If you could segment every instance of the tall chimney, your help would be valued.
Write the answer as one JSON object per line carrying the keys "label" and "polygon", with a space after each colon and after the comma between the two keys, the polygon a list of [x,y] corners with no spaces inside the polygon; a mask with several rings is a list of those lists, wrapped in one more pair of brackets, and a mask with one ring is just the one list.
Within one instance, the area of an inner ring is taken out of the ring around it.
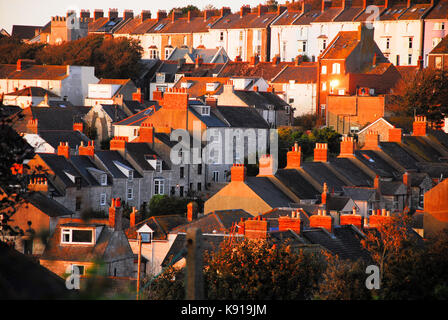
{"label": "tall chimney", "polygon": [[139,134],[139,142],[152,143],[154,142],[154,128],[152,123],[142,122],[140,127]]}
{"label": "tall chimney", "polygon": [[111,203],[111,205],[109,209],[109,226],[115,230],[115,231],[119,231],[122,230],[122,216],[121,199],[119,198],[112,198]]}
{"label": "tall chimney", "polygon": [[231,168],[231,182],[244,182],[246,177],[246,169],[244,165],[242,164],[234,164]]}
{"label": "tall chimney", "polygon": [[94,141],[92,140],[93,141],[88,141],[88,145],[86,147],[81,140],[81,144],[78,148],[78,155],[85,155],[93,157],[94,155]]}
{"label": "tall chimney", "polygon": [[140,222],[140,215],[134,206],[133,208],[132,206],[132,212],[130,214],[130,228],[135,227],[136,224]]}
{"label": "tall chimney", "polygon": [[108,13],[109,17],[109,20],[116,19],[118,18],[118,9],[114,8],[110,8]]}
{"label": "tall chimney", "polygon": [[340,153],[338,157],[339,158],[355,158],[354,152],[355,150],[355,145],[353,137],[345,136],[343,136],[342,139],[340,146]]}
{"label": "tall chimney", "polygon": [[299,211],[298,213],[298,210],[292,212],[291,217],[287,216],[282,216],[278,218],[279,230],[280,231],[293,230],[296,234],[300,235],[303,229],[303,222],[301,221]]}
{"label": "tall chimney", "polygon": [[402,129],[400,128],[394,128],[396,127],[389,129],[388,134],[388,142],[392,142],[401,143],[402,141]]}
{"label": "tall chimney", "polygon": [[292,149],[292,150],[287,153],[287,164],[286,168],[289,169],[299,169],[301,166],[301,156],[302,158],[301,147],[297,145],[299,144],[296,141]]}
{"label": "tall chimney", "polygon": [[249,219],[245,221],[245,228],[244,226],[245,233],[245,237],[250,240],[254,240],[265,239],[267,238],[268,226],[268,222],[265,218],[261,218],[261,216],[259,216],[255,218],[249,218]]}
{"label": "tall chimney", "polygon": [[327,230],[328,232],[332,233],[333,231],[334,224],[334,220],[332,216],[326,214],[326,210],[319,210],[320,214],[316,215],[313,215],[309,217],[310,227],[313,228],[323,228]]}
{"label": "tall chimney", "polygon": [[113,150],[124,151],[125,149],[126,142],[128,142],[128,137],[122,136],[114,136],[110,142],[110,150]]}
{"label": "tall chimney", "polygon": [[189,202],[187,205],[187,220],[190,222],[197,218],[198,208],[198,206],[196,202]]}
{"label": "tall chimney", "polygon": [[259,172],[258,176],[273,176],[274,172],[274,159],[268,154],[264,155],[262,155],[259,160]]}
{"label": "tall chimney", "polygon": [[362,216],[358,214],[357,213],[356,207],[353,207],[353,210],[352,214],[342,214],[340,218],[340,225],[353,225],[357,227],[361,232],[364,225],[364,220]]}
{"label": "tall chimney", "polygon": [[67,142],[60,142],[60,143],[57,149],[57,153],[59,156],[63,156],[67,158],[68,160],[69,156],[69,146]]}
{"label": "tall chimney", "polygon": [[314,151],[314,162],[328,162],[328,144],[326,143],[316,143],[316,145]]}
{"label": "tall chimney", "polygon": [[427,120],[426,116],[415,116],[415,117],[413,125],[413,136],[426,136],[427,124]]}
{"label": "tall chimney", "polygon": [[141,103],[143,103],[143,94],[142,96],[141,88],[137,88],[137,91],[133,93],[132,94],[132,100],[137,101]]}
{"label": "tall chimney", "polygon": [[363,147],[362,150],[372,150],[381,151],[381,149],[379,146],[379,133],[376,131],[370,131],[366,133],[365,138],[365,142]]}
{"label": "tall chimney", "polygon": [[27,130],[29,133],[36,134],[38,133],[38,119],[29,119],[26,126],[27,128]]}
{"label": "tall chimney", "polygon": [[78,131],[82,132],[83,130],[83,123],[81,122],[77,122],[73,124],[73,131]]}
{"label": "tall chimney", "polygon": [[95,9],[94,12],[94,19],[95,21],[104,16],[104,13],[102,9]]}

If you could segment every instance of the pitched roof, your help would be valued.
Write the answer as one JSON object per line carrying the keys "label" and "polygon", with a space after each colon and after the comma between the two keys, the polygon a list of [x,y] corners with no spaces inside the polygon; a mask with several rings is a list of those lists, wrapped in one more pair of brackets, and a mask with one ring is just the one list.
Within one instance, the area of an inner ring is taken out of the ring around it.
{"label": "pitched roof", "polygon": [[25,201],[30,203],[50,217],[54,217],[69,216],[73,215],[74,213],[61,204],[55,200],[46,196],[40,192],[33,192],[25,195],[23,197]]}
{"label": "pitched roof", "polygon": [[298,66],[288,66],[283,69],[279,74],[272,79],[272,83],[289,83],[290,81],[294,81],[297,83],[317,83],[317,63],[308,63],[304,62]]}
{"label": "pitched roof", "polygon": [[433,48],[429,54],[448,54],[448,36],[445,36],[437,45],[437,46]]}
{"label": "pitched roof", "polygon": [[110,118],[112,121],[113,122],[118,122],[127,118],[128,118],[128,116],[125,112],[120,105],[115,104],[109,105],[105,104],[101,104],[102,108]]}
{"label": "pitched roof", "polygon": [[148,119],[152,114],[154,111],[154,106],[152,105],[133,115],[122,120],[118,122],[114,123],[114,125],[122,125],[139,126],[142,124],[141,123]]}
{"label": "pitched roof", "polygon": [[40,87],[36,87],[32,86],[20,90],[7,93],[4,95],[17,96],[24,96],[39,97],[43,97],[48,94],[48,97],[60,97],[55,94],[47,90]]}
{"label": "pitched roof", "polygon": [[238,76],[251,77],[260,77],[268,81],[269,81],[279,74],[286,66],[294,66],[294,62],[283,62],[279,61],[275,62],[258,62],[255,66],[248,62],[230,61],[223,66],[219,73],[219,77],[234,77]]}
{"label": "pitched roof", "polygon": [[102,163],[107,169],[114,178],[121,179],[127,179],[127,176],[118,168],[116,164],[120,163],[134,170],[134,178],[142,178],[141,174],[126,160],[124,159],[118,151],[112,150],[99,150],[95,151],[95,155]]}
{"label": "pitched roof", "polygon": [[30,79],[53,80],[61,80],[68,77],[67,66],[45,65],[36,65],[32,64],[27,66],[20,71],[17,71],[17,64],[0,64],[0,79]]}
{"label": "pitched roof", "polygon": [[131,79],[117,79],[101,78],[98,82],[98,84],[104,84],[115,85],[119,85],[123,86],[132,81]]}
{"label": "pitched roof", "polygon": [[247,219],[253,216],[242,209],[234,209],[232,210],[219,210],[208,213],[201,217],[186,224],[178,226],[171,231],[173,233],[181,233],[186,232],[187,229],[192,228],[199,228],[202,233],[230,233],[232,226],[237,223],[242,219],[246,220]]}
{"label": "pitched roof", "polygon": [[81,187],[85,187],[89,185],[88,181],[84,178],[82,176],[78,171],[64,156],[60,156],[55,154],[38,153],[38,155],[46,164],[53,172],[58,179],[63,183],[66,188],[74,187],[76,186],[75,181],[73,181],[71,177],[79,177],[81,180]]}
{"label": "pitched roof", "polygon": [[419,20],[421,19],[428,13],[432,6],[430,3],[414,3],[416,4],[411,4],[411,5],[401,16],[400,14],[399,20]]}
{"label": "pitched roof", "polygon": [[[126,143],[126,152],[127,156],[131,157],[140,168],[144,171],[152,171],[156,170],[148,163],[148,158],[156,157],[157,159],[161,159],[159,155],[152,149],[150,147],[147,143]],[[168,170],[170,169],[166,161],[162,161],[162,169]]]}
{"label": "pitched roof", "polygon": [[[91,174],[90,170],[92,169],[96,171],[96,172],[100,171],[106,173],[100,169],[94,164],[90,158],[90,156],[82,155],[75,155],[70,157],[70,161],[74,166],[89,183],[92,186],[99,186],[100,184],[98,180]],[[110,180],[108,184],[111,184]]]}
{"label": "pitched roof", "polygon": [[54,148],[57,149],[61,141],[62,142],[67,142],[71,149],[75,149],[83,142],[87,143],[91,140],[82,133],[78,131],[68,130],[43,130],[39,132],[39,136]]}
{"label": "pitched roof", "polygon": [[269,129],[269,125],[259,113],[254,108],[242,107],[235,107],[231,106],[229,107],[223,106],[219,106],[215,109],[223,119],[227,122],[229,126],[236,128],[260,128]]}
{"label": "pitched roof", "polygon": [[273,106],[276,111],[288,105],[284,100],[274,93],[270,92],[249,91],[243,90],[233,90],[234,94],[245,103],[249,106],[253,106],[259,109],[269,109],[270,106]]}
{"label": "pitched roof", "polygon": [[311,10],[303,14],[297,19],[293,22],[293,25],[308,25],[312,22],[318,17],[320,16],[321,12],[321,10]]}
{"label": "pitched roof", "polygon": [[298,170],[294,169],[278,169],[276,173],[275,172],[275,177],[279,180],[298,197],[303,200],[312,199],[317,199],[320,192],[302,176]]}
{"label": "pitched roof", "polygon": [[294,201],[288,197],[285,193],[276,187],[274,183],[267,177],[247,177],[245,182],[249,188],[250,188],[264,201],[273,208],[278,207],[288,207]]}
{"label": "pitched roof", "polygon": [[138,223],[133,227],[131,227],[125,230],[126,235],[128,239],[137,239],[137,232],[142,226],[147,225],[154,231],[153,239],[160,240],[166,240],[169,233],[178,226],[186,224],[187,220],[185,216],[177,215],[164,215],[162,216],[154,216],[142,221]]}
{"label": "pitched roof", "polygon": [[397,177],[401,174],[393,167],[382,158],[374,151],[370,150],[355,150],[355,157],[368,167],[378,175],[382,177]]}
{"label": "pitched roof", "polygon": [[212,16],[205,20],[203,16],[195,17],[191,17],[189,22],[186,18],[176,18],[173,23],[171,16],[165,19],[164,19],[153,25],[153,27],[145,33],[175,33],[179,34],[188,33],[203,33],[208,32],[209,28],[221,17],[217,16]]}
{"label": "pitched roof", "polygon": [[404,149],[398,143],[394,142],[380,142],[379,144],[383,152],[385,153],[404,168],[407,170],[417,170],[418,168],[416,164],[418,161],[416,158]]}
{"label": "pitched roof", "polygon": [[325,163],[319,162],[302,162],[302,169],[321,185],[322,185],[326,182],[328,187],[329,191],[342,192],[342,186],[348,185],[344,181],[339,178],[332,170],[327,167]]}
{"label": "pitched roof", "polygon": [[272,26],[278,26],[287,25],[291,25],[302,13],[302,11],[299,11],[289,10],[284,14],[282,15],[272,23]]}
{"label": "pitched roof", "polygon": [[425,17],[425,19],[447,19],[448,17],[448,1],[444,0],[440,0],[434,7]]}
{"label": "pitched roof", "polygon": [[193,48],[191,49],[187,47],[183,48],[184,47],[178,48],[176,47],[168,58],[167,60],[177,61],[180,59],[188,59],[189,63],[194,63],[199,56],[204,63],[226,63],[229,59],[222,47],[214,48]]}
{"label": "pitched roof", "polygon": [[361,187],[343,187],[343,191],[345,195],[351,198],[352,200],[357,201],[367,201],[371,200],[375,197],[376,191],[377,190],[373,188]]}
{"label": "pitched roof", "polygon": [[[188,85],[187,91],[191,97],[202,97],[208,94],[212,95],[221,93],[224,84],[230,79],[226,77],[182,77],[174,86],[174,88],[182,88],[184,85]],[[216,87],[211,91],[207,90],[208,88],[207,84],[214,83]]]}
{"label": "pitched roof", "polygon": [[[281,217],[288,216],[286,217],[291,217],[292,216],[292,212],[296,212],[298,210],[295,208],[279,207],[281,208],[275,208],[266,212],[261,215],[263,219],[264,218],[269,221],[269,224],[271,228],[278,228],[278,218]],[[309,215],[303,210],[299,210],[299,216],[303,224],[303,227],[309,227]]]}
{"label": "pitched roof", "polygon": [[332,41],[327,47],[321,55],[322,59],[344,59],[349,56],[352,52],[358,45],[360,41],[358,37],[358,31],[340,31]]}
{"label": "pitched roof", "polygon": [[44,27],[40,26],[20,25],[13,25],[11,35],[12,37],[16,37],[23,40],[28,40],[34,38],[38,32],[39,33],[42,29]]}
{"label": "pitched roof", "polygon": [[442,153],[439,149],[435,148],[429,141],[429,137],[424,137],[405,135],[402,140],[408,148],[426,161],[431,162],[441,162],[443,158],[446,158],[446,154]]}
{"label": "pitched roof", "polygon": [[259,28],[266,28],[277,16],[277,12],[269,12],[265,13],[260,16],[255,12],[248,13],[241,17],[239,12],[237,13],[229,14],[218,21],[215,25],[211,26],[211,29],[236,29]]}
{"label": "pitched roof", "polygon": [[360,168],[349,158],[329,158],[329,165],[341,174],[347,179],[355,186],[371,186],[373,183],[373,181],[369,175],[367,174]]}

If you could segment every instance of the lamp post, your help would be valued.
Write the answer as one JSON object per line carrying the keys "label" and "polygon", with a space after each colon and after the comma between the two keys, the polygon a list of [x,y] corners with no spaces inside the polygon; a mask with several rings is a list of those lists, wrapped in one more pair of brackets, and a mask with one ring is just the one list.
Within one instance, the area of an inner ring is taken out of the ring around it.
{"label": "lamp post", "polygon": [[138,233],[138,249],[139,247],[138,256],[138,268],[137,273],[138,271],[137,278],[137,291],[136,300],[139,300],[140,283],[140,279],[141,269],[140,271],[141,265],[141,257],[142,241],[142,237],[140,233]]}

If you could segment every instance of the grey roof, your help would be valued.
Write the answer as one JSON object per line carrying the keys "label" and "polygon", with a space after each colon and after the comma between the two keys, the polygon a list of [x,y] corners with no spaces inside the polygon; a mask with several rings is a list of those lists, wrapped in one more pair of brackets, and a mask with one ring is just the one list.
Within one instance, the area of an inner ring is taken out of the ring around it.
{"label": "grey roof", "polygon": [[38,125],[39,131],[44,130],[73,130],[73,122],[82,122],[82,119],[87,113],[90,109],[89,107],[83,107],[85,106],[77,107],[70,107],[68,106],[64,108],[58,107],[30,107],[32,112],[33,117],[38,119]]}
{"label": "grey roof", "polygon": [[351,187],[344,187],[343,190],[345,195],[346,195],[350,198],[355,201],[366,201],[370,200],[374,197],[376,193],[376,189],[372,188]]}
{"label": "grey roof", "polygon": [[54,173],[62,182],[66,188],[70,187],[74,187],[77,185],[68,177],[67,173],[75,177],[81,178],[81,187],[85,187],[89,185],[88,181],[84,178],[82,176],[77,170],[65,157],[54,154],[39,153],[39,155],[42,159]]}
{"label": "grey roof", "polygon": [[202,115],[197,112],[196,111],[193,107],[189,107],[188,110],[193,114],[202,122],[208,127],[226,127],[227,125],[217,117],[214,113],[210,112],[210,115]]}
{"label": "grey roof", "polygon": [[25,200],[33,205],[50,217],[57,217],[73,215],[74,213],[58,202],[53,199],[48,197],[40,192],[33,192],[23,196]]}
{"label": "grey roof", "polygon": [[429,143],[426,139],[428,139],[427,137],[411,136],[403,136],[403,140],[406,145],[413,151],[414,151],[426,161],[431,162],[442,162],[442,158],[446,157]]}
{"label": "grey roof", "polygon": [[186,57],[187,55],[194,62],[199,55],[204,63],[224,63],[229,60],[228,56],[222,53],[218,55],[220,48],[210,48],[212,49],[198,48],[192,49],[191,53],[189,48],[175,48],[167,60],[177,61]]}
{"label": "grey roof", "polygon": [[398,162],[401,166],[407,170],[417,170],[417,165],[415,164],[419,161],[405,150],[396,142],[380,142],[380,146],[383,152],[390,156],[394,161]]}
{"label": "grey roof", "polygon": [[354,185],[359,186],[370,186],[373,184],[373,180],[360,168],[351,160],[348,158],[330,158],[329,161],[332,168],[333,168],[341,174],[347,179]]}
{"label": "grey roof", "polygon": [[441,144],[446,148],[448,149],[448,134],[441,130],[437,130],[427,129],[427,134],[434,138]]}
{"label": "grey roof", "polygon": [[69,101],[57,100],[51,100],[47,102],[50,107],[57,107],[62,108],[69,107],[73,107],[73,104]]}
{"label": "grey roof", "polygon": [[247,177],[245,182],[253,191],[269,205],[273,208],[278,207],[284,207],[295,201],[292,200],[272,183],[268,177]]}
{"label": "grey roof", "polygon": [[437,178],[444,178],[448,177],[448,163],[439,163],[425,162],[423,163],[417,163],[417,165],[419,169],[419,171],[426,173],[432,178],[436,179]]}
{"label": "grey roof", "polygon": [[114,178],[118,178],[125,179],[128,177],[113,163],[117,161],[134,170],[134,178],[142,178],[139,172],[126,160],[122,157],[118,151],[112,150],[105,150],[103,151],[95,151],[95,155],[102,163],[113,177]]}
{"label": "grey roof", "polygon": [[170,135],[166,134],[168,133],[163,133],[157,132],[155,134],[155,138],[157,139],[164,144],[170,147],[174,147],[178,142],[170,140]]}
{"label": "grey roof", "polygon": [[117,122],[127,118],[129,116],[123,111],[122,107],[116,104],[109,105],[103,104],[101,106],[108,116],[111,118],[112,122]]}
{"label": "grey roof", "polygon": [[[163,160],[154,150],[150,148],[149,144],[145,143],[126,143],[126,154],[130,156],[143,171],[154,171],[154,168],[147,162],[147,157],[152,157],[154,156],[161,160]],[[162,170],[169,170],[170,168],[166,161],[162,161]]]}
{"label": "grey roof", "polygon": [[39,136],[43,139],[55,149],[59,146],[60,142],[67,142],[71,149],[75,149],[83,142],[87,143],[91,140],[82,133],[78,131],[68,130],[47,130],[43,131],[39,131]]}
{"label": "grey roof", "polygon": [[77,155],[75,156],[71,156],[70,159],[71,162],[82,175],[89,183],[92,186],[98,186],[100,185],[96,178],[92,176],[88,169],[89,168],[91,168],[103,171],[97,167],[92,161],[89,156],[83,155]]}
{"label": "grey roof", "polygon": [[275,177],[278,179],[289,189],[298,197],[303,200],[307,199],[318,199],[319,191],[302,176],[298,170],[294,169],[278,169],[276,173],[275,172]]}
{"label": "grey roof", "polygon": [[392,178],[393,177],[397,177],[401,174],[397,170],[390,165],[382,158],[373,151],[369,150],[356,150],[355,153],[356,158],[366,165],[368,167],[378,175],[382,177]]}
{"label": "grey roof", "polygon": [[152,114],[154,110],[152,106],[149,107],[121,121],[114,123],[114,125],[125,125],[140,126],[142,122],[149,118]]}
{"label": "grey roof", "polygon": [[380,190],[381,194],[386,195],[406,195],[406,188],[402,182],[400,181],[380,181]]}
{"label": "grey roof", "polygon": [[145,109],[149,107],[154,105],[156,103],[153,101],[145,101],[142,103],[138,102],[140,101],[132,100],[123,100],[123,104],[134,114],[136,114]]}
{"label": "grey roof", "polygon": [[243,101],[249,106],[254,106],[259,109],[268,109],[268,106],[273,106],[276,111],[288,105],[284,100],[280,98],[277,94],[270,92],[247,91],[243,90],[234,90],[234,94]]}
{"label": "grey roof", "polygon": [[226,120],[229,126],[237,128],[257,128],[270,129],[269,125],[259,113],[253,108],[244,107],[224,106],[217,106],[215,112],[218,112],[221,117]]}
{"label": "grey roof", "polygon": [[348,184],[343,181],[330,169],[324,163],[320,162],[302,162],[302,169],[314,179],[321,185],[327,182],[328,190],[331,191],[338,192],[342,192],[342,187]]}

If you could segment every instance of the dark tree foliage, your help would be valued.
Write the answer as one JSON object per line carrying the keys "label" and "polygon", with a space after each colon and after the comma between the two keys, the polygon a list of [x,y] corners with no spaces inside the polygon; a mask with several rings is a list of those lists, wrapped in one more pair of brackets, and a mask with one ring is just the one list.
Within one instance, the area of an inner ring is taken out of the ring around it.
{"label": "dark tree foliage", "polygon": [[397,113],[404,113],[410,116],[419,115],[423,115],[427,117],[428,121],[433,123],[436,127],[441,125],[443,120],[448,113],[448,72],[440,70],[429,69],[427,68],[419,71],[413,75],[405,79],[401,83],[398,87],[397,95],[394,96],[393,103]]}
{"label": "dark tree foliage", "polygon": [[169,215],[175,214],[180,215],[185,215],[187,207],[188,202],[190,201],[188,198],[172,197],[165,195],[156,195],[151,198],[149,205],[149,217],[148,218],[152,216]]}
{"label": "dark tree foliage", "polygon": [[199,14],[200,13],[200,9],[197,7],[193,5],[189,5],[184,7],[179,7],[173,8],[169,11],[168,15],[171,15],[173,11],[178,12],[179,12],[182,17],[186,16],[189,11],[190,11],[193,13]]}
{"label": "dark tree foliage", "polygon": [[0,39],[0,63],[16,63],[17,59],[22,58],[35,59],[37,64],[58,65],[69,65],[94,66],[96,76],[100,78],[128,78],[135,79],[139,74],[140,66],[140,62],[143,50],[138,41],[133,39],[124,38],[116,38],[110,39],[100,35],[91,35],[74,41],[65,42],[59,45],[30,45],[14,39]]}

